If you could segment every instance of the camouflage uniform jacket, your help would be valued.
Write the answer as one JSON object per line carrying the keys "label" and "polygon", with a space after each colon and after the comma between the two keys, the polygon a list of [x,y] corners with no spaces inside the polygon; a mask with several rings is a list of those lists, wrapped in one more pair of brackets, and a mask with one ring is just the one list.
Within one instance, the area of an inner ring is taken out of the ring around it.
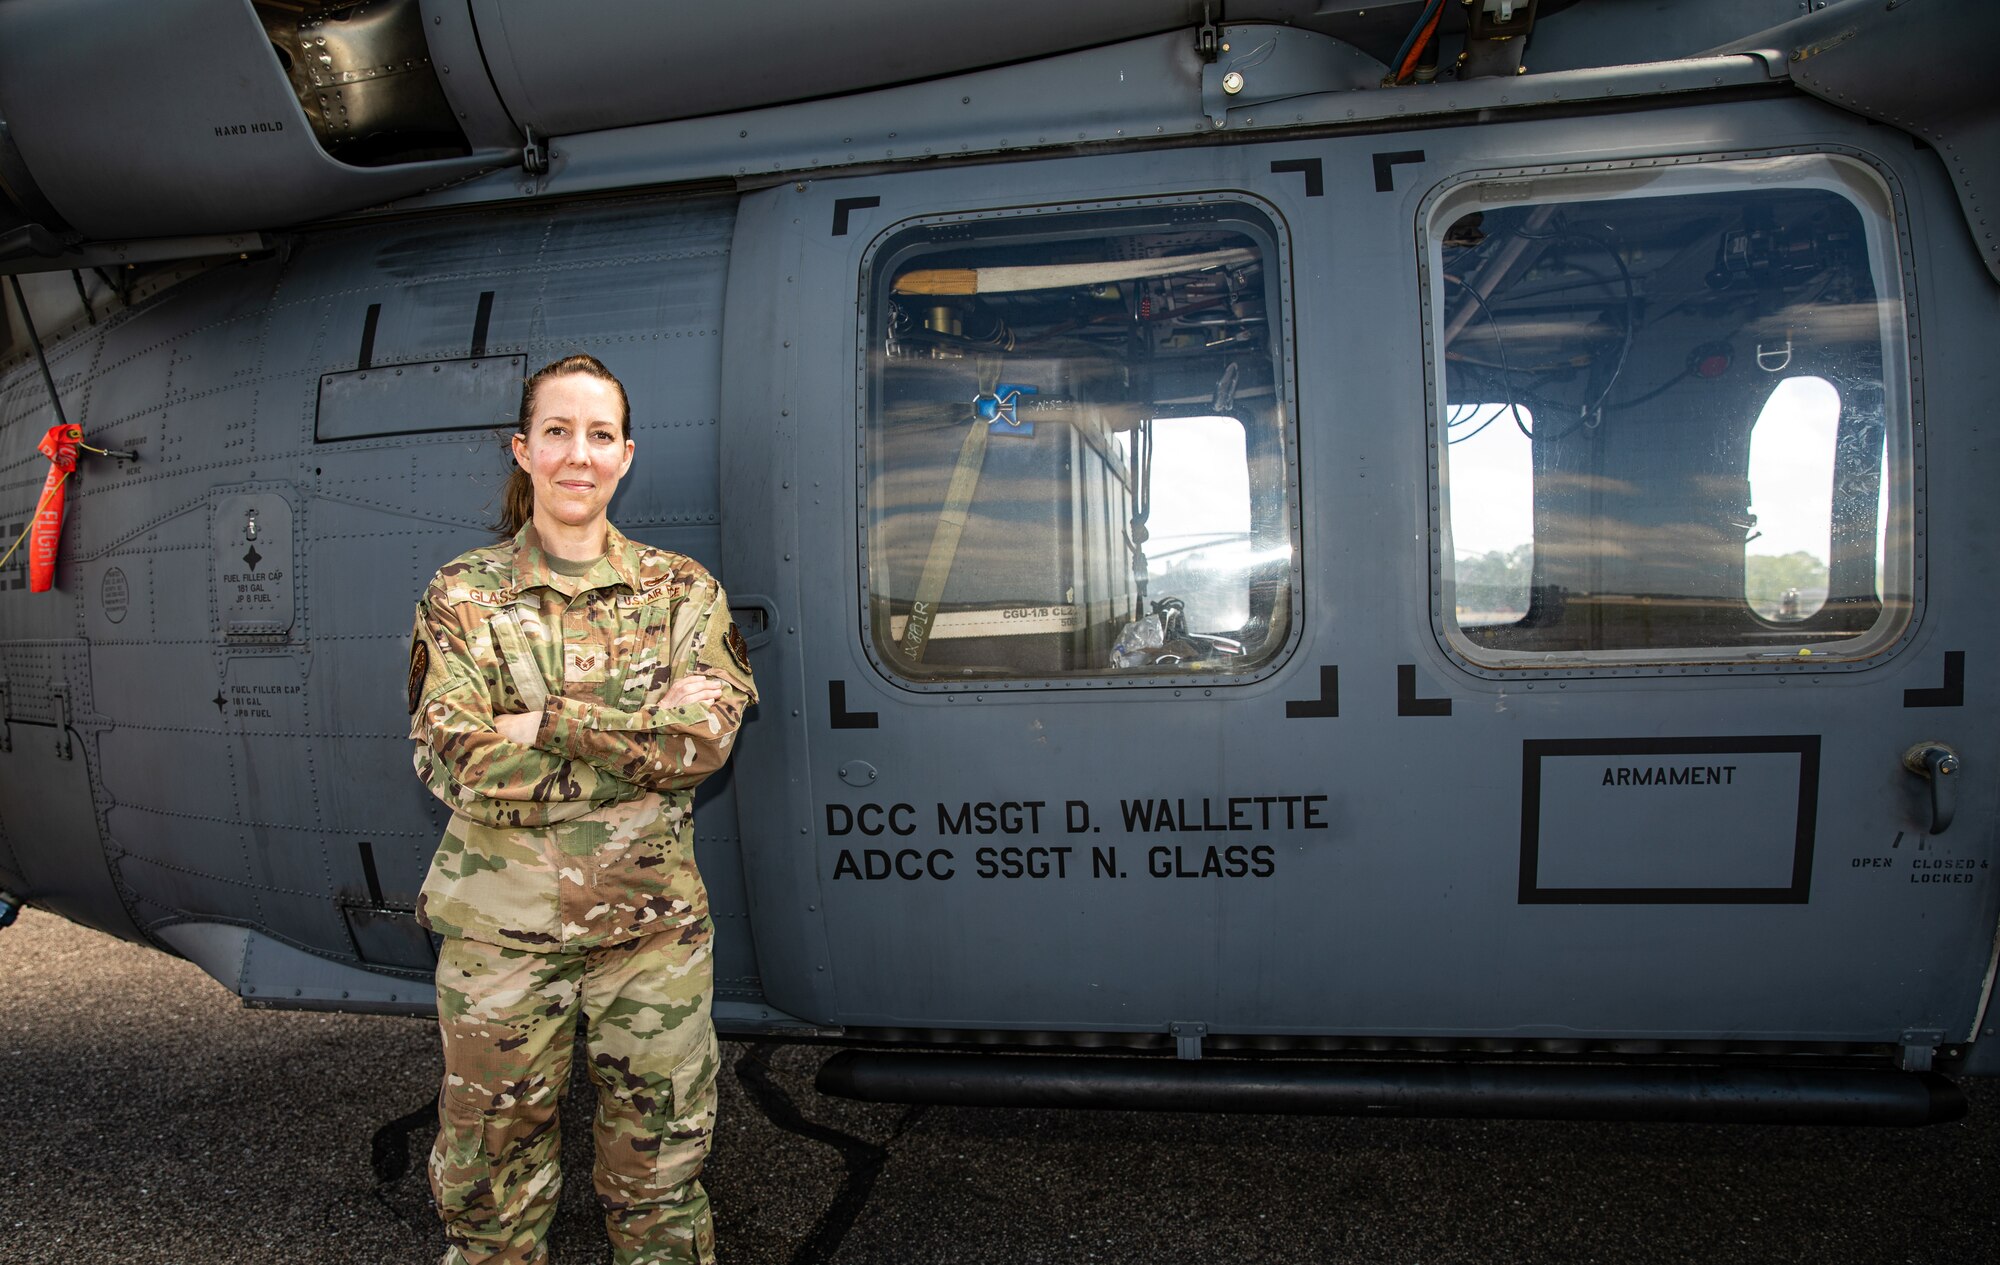
{"label": "camouflage uniform jacket", "polygon": [[[438,571],[417,608],[408,697],[417,774],[453,812],[419,897],[418,918],[439,934],[541,952],[598,947],[697,922],[709,912],[694,857],[692,789],[725,762],[745,710],[757,700],[745,650],[720,586],[700,565],[681,555],[636,544],[611,528],[608,553],[583,577],[564,576],[550,567],[530,523],[513,541],[465,553]],[[726,687],[716,704],[665,708],[660,701],[673,682],[696,671],[714,676]],[[494,716],[537,709],[542,722],[531,748],[511,743],[493,729]]]}

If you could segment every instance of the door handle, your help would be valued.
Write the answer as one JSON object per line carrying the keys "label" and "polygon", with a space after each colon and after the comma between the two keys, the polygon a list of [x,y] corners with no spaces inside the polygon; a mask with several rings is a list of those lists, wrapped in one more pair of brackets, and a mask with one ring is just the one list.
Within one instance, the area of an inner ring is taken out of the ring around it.
{"label": "door handle", "polygon": [[1950,746],[1934,741],[1925,741],[1912,746],[1903,754],[1903,765],[1909,771],[1926,780],[1929,790],[1931,820],[1927,834],[1941,834],[1949,828],[1955,813],[1956,796],[1954,782],[1960,766],[1960,757]]}

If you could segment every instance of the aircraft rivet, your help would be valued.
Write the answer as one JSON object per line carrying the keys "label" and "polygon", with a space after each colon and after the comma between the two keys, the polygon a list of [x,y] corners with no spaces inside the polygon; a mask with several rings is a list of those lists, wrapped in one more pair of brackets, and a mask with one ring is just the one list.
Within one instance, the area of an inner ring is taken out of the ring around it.
{"label": "aircraft rivet", "polygon": [[1231,71],[1224,75],[1222,82],[1223,89],[1226,94],[1233,95],[1240,93],[1244,86],[1244,78],[1240,72]]}

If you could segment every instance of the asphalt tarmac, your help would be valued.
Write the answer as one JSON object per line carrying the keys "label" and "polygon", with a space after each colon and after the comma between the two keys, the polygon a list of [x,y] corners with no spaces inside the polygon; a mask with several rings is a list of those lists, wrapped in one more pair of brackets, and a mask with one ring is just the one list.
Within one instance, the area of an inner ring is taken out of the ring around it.
{"label": "asphalt tarmac", "polygon": [[[1676,1262],[1953,1263],[1992,1260],[2000,1249],[2000,1086],[1971,1082],[1968,1121],[1914,1130],[1432,1121],[887,1107],[822,1098],[810,1087],[822,1048],[726,1045],[718,1145],[706,1175],[727,1265],[983,1265],[988,1262],[1227,1263]],[[422,1172],[440,1063],[428,1021],[250,1010],[186,963],[29,911],[0,938],[0,1263],[117,1262],[121,1265],[317,1265],[433,1262],[442,1250]],[[569,1172],[553,1254],[562,1265],[608,1262],[588,1185],[588,1109],[573,1097],[564,1147]]]}

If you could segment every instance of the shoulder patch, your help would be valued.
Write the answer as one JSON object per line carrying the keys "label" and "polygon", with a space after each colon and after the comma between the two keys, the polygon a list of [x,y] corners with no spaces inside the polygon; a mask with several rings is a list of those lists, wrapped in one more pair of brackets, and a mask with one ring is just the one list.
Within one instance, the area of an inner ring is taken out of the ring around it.
{"label": "shoulder patch", "polygon": [[408,683],[408,712],[413,716],[421,701],[423,686],[429,670],[430,654],[428,644],[420,634],[412,637],[411,658]]}
{"label": "shoulder patch", "polygon": [[738,668],[747,675],[751,671],[748,659],[748,646],[732,619],[723,638],[730,655]]}

